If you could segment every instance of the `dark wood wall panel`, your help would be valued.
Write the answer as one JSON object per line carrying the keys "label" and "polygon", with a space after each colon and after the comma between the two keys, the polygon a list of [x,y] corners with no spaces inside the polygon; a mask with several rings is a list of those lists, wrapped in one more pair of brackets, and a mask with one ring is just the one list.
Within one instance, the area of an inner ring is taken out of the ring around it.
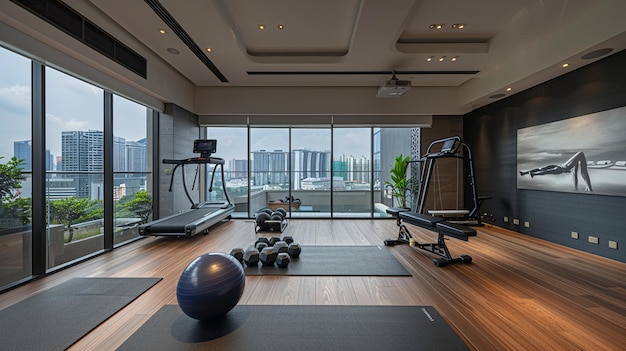
{"label": "dark wood wall panel", "polygon": [[[626,214],[626,197],[576,193],[564,193],[516,189],[516,167],[517,133],[518,129],[626,106],[626,51],[622,51],[570,73],[471,112],[464,116],[464,138],[473,149],[479,194],[493,197],[482,206],[482,212],[493,213],[497,225],[543,239],[620,261],[626,262],[626,232],[624,221]],[[587,242],[589,234],[600,238],[598,245]],[[618,250],[608,248],[608,240],[618,241]],[[578,241],[571,238],[572,230],[580,234]],[[513,225],[513,218],[520,219],[520,225]],[[525,221],[530,221],[530,228],[523,227]],[[509,223],[504,223],[503,216],[509,216]]]}

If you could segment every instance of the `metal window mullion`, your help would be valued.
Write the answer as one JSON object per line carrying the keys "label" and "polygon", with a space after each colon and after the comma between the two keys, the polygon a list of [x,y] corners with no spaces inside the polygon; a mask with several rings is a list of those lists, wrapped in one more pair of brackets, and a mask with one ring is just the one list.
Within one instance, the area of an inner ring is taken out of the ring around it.
{"label": "metal window mullion", "polygon": [[31,101],[32,111],[32,157],[32,226],[31,240],[32,258],[32,276],[40,276],[45,274],[47,269],[47,234],[49,229],[46,224],[47,218],[45,168],[45,66],[38,62],[32,61],[32,75],[31,79],[32,89]]}
{"label": "metal window mullion", "polygon": [[103,166],[103,179],[104,219],[104,249],[109,250],[113,249],[114,242],[113,238],[114,232],[114,210],[113,189],[114,185],[113,162],[113,94],[105,90],[103,95],[104,111],[104,126],[103,141],[104,145]]}

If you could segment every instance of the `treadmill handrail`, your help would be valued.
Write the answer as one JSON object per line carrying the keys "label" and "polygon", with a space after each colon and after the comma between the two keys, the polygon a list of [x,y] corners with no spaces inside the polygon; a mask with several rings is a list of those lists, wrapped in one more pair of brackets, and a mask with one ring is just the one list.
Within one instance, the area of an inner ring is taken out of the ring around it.
{"label": "treadmill handrail", "polygon": [[194,158],[180,159],[163,159],[163,164],[174,164],[178,165],[185,164],[210,164],[223,165],[225,162],[223,158],[215,157],[210,157],[206,158],[202,157],[192,157]]}

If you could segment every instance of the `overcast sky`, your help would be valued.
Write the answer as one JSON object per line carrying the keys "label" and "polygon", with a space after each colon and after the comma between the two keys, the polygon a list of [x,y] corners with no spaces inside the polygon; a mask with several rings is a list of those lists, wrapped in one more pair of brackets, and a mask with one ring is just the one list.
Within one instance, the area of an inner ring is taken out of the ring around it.
{"label": "overcast sky", "polygon": [[[103,90],[85,82],[68,76],[53,69],[46,69],[46,147],[55,156],[61,156],[61,131],[72,131],[103,130]],[[31,69],[30,60],[0,48],[0,156],[7,158],[13,157],[13,142],[31,139],[31,90],[30,83]],[[135,141],[146,137],[146,108],[117,96],[114,100],[114,134],[128,140]]]}
{"label": "overcast sky", "polygon": [[[55,156],[61,156],[61,131],[72,131],[103,130],[103,90],[53,69],[46,69],[46,147]],[[31,66],[30,60],[4,49],[0,47],[0,130],[0,156],[7,158],[13,157],[13,142],[31,139],[31,90],[30,86]],[[145,107],[116,96],[114,103],[114,134],[133,142],[146,137]],[[334,155],[344,154],[349,156],[370,158],[370,128],[334,128]],[[218,140],[216,156],[229,160],[235,158],[241,159],[247,156],[247,133],[245,128],[217,128],[209,130],[209,138],[214,138]],[[251,136],[252,143],[250,148],[253,152],[262,149],[270,151],[279,149],[285,151],[289,149],[288,129],[284,128],[252,129]],[[329,129],[308,129],[292,129],[291,143],[293,149],[306,148],[311,150],[324,151],[331,149],[331,135]],[[190,141],[189,150],[192,157],[192,145]]]}

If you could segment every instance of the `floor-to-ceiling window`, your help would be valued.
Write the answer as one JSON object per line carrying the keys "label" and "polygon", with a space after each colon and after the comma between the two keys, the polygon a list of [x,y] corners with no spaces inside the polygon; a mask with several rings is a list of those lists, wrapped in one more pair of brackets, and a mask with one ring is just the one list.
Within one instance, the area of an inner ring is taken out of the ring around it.
{"label": "floor-to-ceiling window", "polygon": [[[248,129],[244,127],[212,127],[207,129],[207,138],[217,140],[217,146],[216,153],[212,156],[224,159],[224,176],[226,183],[226,189],[228,197],[235,205],[235,209],[232,215],[234,217],[249,217],[248,194],[248,171],[249,167],[248,156]],[[210,181],[214,167],[208,164],[207,171],[208,178],[207,193],[207,200],[220,201],[225,200],[222,190],[221,170],[218,168],[215,174],[213,188],[210,190]]]}
{"label": "floor-to-ceiling window", "polygon": [[0,178],[0,287],[27,277],[32,274],[32,240],[31,213],[32,203],[31,162],[32,158],[31,119],[31,60],[0,47],[0,114]]}
{"label": "floor-to-ceiling window", "polygon": [[290,202],[293,201],[291,217],[330,217],[332,212],[331,201],[331,190],[341,185],[332,176],[331,169],[332,165],[331,152],[331,128],[291,128],[291,147],[290,152],[291,156],[290,169],[291,179]]}
{"label": "floor-to-ceiling window", "polygon": [[45,73],[46,119],[46,148],[50,153],[51,166],[46,171],[46,191],[48,208],[49,244],[49,268],[65,263],[103,249],[104,243],[102,232],[104,207],[104,112],[104,91],[100,88],[54,69],[47,67]]}
{"label": "floor-to-ceiling window", "polygon": [[[212,127],[207,127],[207,138],[218,140],[217,156],[225,159],[227,189],[230,199],[237,205],[233,217],[253,217],[255,212],[264,207],[275,208],[283,207],[291,217],[322,218],[356,218],[387,217],[385,208],[392,205],[391,192],[386,192],[385,182],[389,181],[389,171],[397,154],[411,155],[411,128],[384,128],[339,126],[299,127]],[[207,199],[221,200],[221,184],[217,175],[213,194],[207,194]],[[208,182],[211,175],[208,171]]]}
{"label": "floor-to-ceiling window", "polygon": [[355,128],[333,128],[333,178],[336,183],[333,187],[333,215],[337,217],[370,217],[373,209],[372,196],[372,163],[371,159],[372,151],[371,143],[372,137],[372,128]]}
{"label": "floor-to-ceiling window", "polygon": [[113,172],[114,176],[113,187],[113,200],[115,204],[114,217],[115,228],[114,243],[118,244],[139,237],[137,226],[152,219],[153,210],[152,201],[152,192],[148,185],[149,176],[148,169],[149,158],[147,136],[149,117],[149,109],[142,105],[116,95],[113,98]]}
{"label": "floor-to-ceiling window", "polygon": [[[149,168],[151,137],[148,131],[152,126],[152,110],[70,75],[0,47],[0,122],[4,126],[0,130],[0,289],[7,288],[60,267],[136,237],[135,225],[150,218],[152,211],[151,197],[152,175]],[[106,210],[112,210],[113,216],[105,217]],[[108,100],[113,109],[105,109]],[[107,160],[113,167],[107,170]]]}
{"label": "floor-to-ceiling window", "polygon": [[273,202],[284,201],[289,195],[289,189],[290,175],[288,171],[289,163],[289,128],[250,128],[250,154],[249,158],[250,162],[250,211],[253,213]]}

